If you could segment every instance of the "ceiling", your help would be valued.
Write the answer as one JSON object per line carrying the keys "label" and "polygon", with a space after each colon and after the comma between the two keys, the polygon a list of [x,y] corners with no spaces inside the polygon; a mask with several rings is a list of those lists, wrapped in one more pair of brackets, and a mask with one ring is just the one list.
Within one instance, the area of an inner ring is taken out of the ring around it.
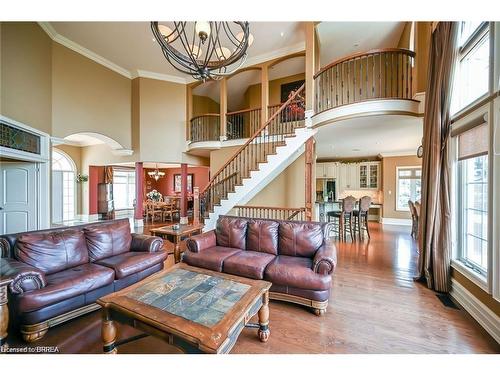
{"label": "ceiling", "polygon": [[321,53],[320,58],[321,66],[325,66],[338,59],[358,52],[365,52],[372,49],[385,48],[393,48],[397,47],[406,22],[321,22],[316,27],[317,33],[320,43],[320,49]]}
{"label": "ceiling", "polygon": [[[236,74],[227,81],[228,99],[228,106],[229,110],[236,110],[243,109],[244,105],[244,95],[248,87],[261,82],[261,71],[253,69]],[[305,72],[305,59],[302,55],[294,58],[288,59],[273,66],[269,69],[269,79],[273,80]],[[193,93],[197,95],[207,96],[217,102],[220,102],[220,83],[217,81],[208,81],[194,88]]]}
{"label": "ceiling", "polygon": [[72,144],[82,147],[106,143],[102,140],[97,138],[90,135],[79,133],[81,134],[75,134],[65,137],[65,140],[69,141]]}
{"label": "ceiling", "polygon": [[371,157],[380,155],[384,156],[414,154],[421,143],[423,124],[422,118],[394,115],[381,115],[345,120],[318,128],[318,132],[315,137],[317,158],[356,158]]}
{"label": "ceiling", "polygon": [[[190,77],[176,70],[166,61],[156,41],[154,41],[149,22],[52,22],[48,24],[56,32],[56,39],[66,39],[80,46],[118,66],[134,75],[138,75],[138,71],[150,72],[185,79]],[[250,22],[250,31],[254,37],[254,41],[248,50],[248,57],[244,66],[248,66],[304,49],[305,34],[303,22]]]}

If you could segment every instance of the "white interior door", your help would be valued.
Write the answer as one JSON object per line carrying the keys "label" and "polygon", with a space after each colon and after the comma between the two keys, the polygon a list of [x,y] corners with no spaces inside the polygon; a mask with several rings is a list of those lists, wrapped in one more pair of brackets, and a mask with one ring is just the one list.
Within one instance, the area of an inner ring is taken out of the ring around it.
{"label": "white interior door", "polygon": [[38,228],[37,208],[37,163],[32,163],[2,162],[0,166],[0,234],[12,233],[35,230]]}

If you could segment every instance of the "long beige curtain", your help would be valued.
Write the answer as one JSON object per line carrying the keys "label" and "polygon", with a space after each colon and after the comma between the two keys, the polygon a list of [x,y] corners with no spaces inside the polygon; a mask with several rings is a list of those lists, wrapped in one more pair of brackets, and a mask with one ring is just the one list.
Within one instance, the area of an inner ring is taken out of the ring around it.
{"label": "long beige curtain", "polygon": [[450,186],[448,147],[451,123],[450,118],[450,109],[454,68],[457,54],[457,41],[459,25],[457,22],[439,22],[432,34],[427,85],[424,122],[423,141],[424,150],[422,168],[422,186],[421,217],[419,227],[419,243],[420,251],[418,265],[418,279],[426,282],[428,287],[440,292],[448,292],[450,283],[451,231]]}

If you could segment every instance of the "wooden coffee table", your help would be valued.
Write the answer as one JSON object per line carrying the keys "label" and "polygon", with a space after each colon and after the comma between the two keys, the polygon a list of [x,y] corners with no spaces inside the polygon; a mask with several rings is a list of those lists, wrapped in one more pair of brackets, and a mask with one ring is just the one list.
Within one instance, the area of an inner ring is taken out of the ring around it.
{"label": "wooden coffee table", "polygon": [[[122,290],[100,298],[97,303],[103,307],[102,336],[104,353],[116,353],[119,345],[150,335],[158,337],[188,353],[228,353],[234,345],[243,327],[258,328],[258,337],[263,342],[267,341],[270,335],[269,324],[269,289],[272,284],[266,281],[249,279],[189,266],[182,262],[169,269],[156,274],[140,282]],[[132,326],[145,333],[141,335],[116,342],[117,330],[115,321]],[[256,314],[258,314],[258,324],[248,322]]]}
{"label": "wooden coffee table", "polygon": [[202,224],[191,224],[185,225],[179,224],[179,229],[173,229],[173,225],[150,229],[150,233],[154,236],[158,236],[166,239],[170,241],[174,244],[174,255],[175,263],[179,263],[181,259],[181,254],[180,243],[184,238],[189,237],[193,235],[202,233],[204,225]]}

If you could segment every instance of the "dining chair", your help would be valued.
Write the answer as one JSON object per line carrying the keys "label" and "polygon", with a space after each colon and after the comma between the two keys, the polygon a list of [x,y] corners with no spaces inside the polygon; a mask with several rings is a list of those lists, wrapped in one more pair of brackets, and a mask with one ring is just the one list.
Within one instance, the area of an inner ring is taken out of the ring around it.
{"label": "dining chair", "polygon": [[355,219],[354,231],[358,230],[360,239],[361,239],[365,229],[370,240],[370,235],[368,223],[368,213],[370,206],[372,202],[372,198],[369,196],[364,196],[359,200],[358,209],[353,210],[354,221]]}
{"label": "dining chair", "polygon": [[159,217],[161,221],[162,219],[163,221],[163,212],[162,210],[157,203],[151,200],[148,200],[146,204],[147,210],[147,214],[146,218],[150,217],[151,219],[151,223],[155,223],[154,222],[155,217]]}
{"label": "dining chair", "polygon": [[349,233],[352,241],[356,240],[353,234],[353,212],[355,208],[356,198],[352,196],[348,196],[342,200],[342,206],[341,210],[336,210],[327,212],[328,222],[332,218],[338,222],[338,232],[339,240],[342,239],[346,242],[347,236],[347,229],[349,229]]}
{"label": "dining chair", "polygon": [[415,201],[414,205],[416,221],[415,228],[415,238],[418,238],[419,229],[421,212],[421,204],[419,201]]}
{"label": "dining chair", "polygon": [[411,230],[411,237],[415,238],[416,240],[417,236],[418,220],[416,211],[414,203],[410,200],[408,200],[408,204],[410,211],[412,221]]}

